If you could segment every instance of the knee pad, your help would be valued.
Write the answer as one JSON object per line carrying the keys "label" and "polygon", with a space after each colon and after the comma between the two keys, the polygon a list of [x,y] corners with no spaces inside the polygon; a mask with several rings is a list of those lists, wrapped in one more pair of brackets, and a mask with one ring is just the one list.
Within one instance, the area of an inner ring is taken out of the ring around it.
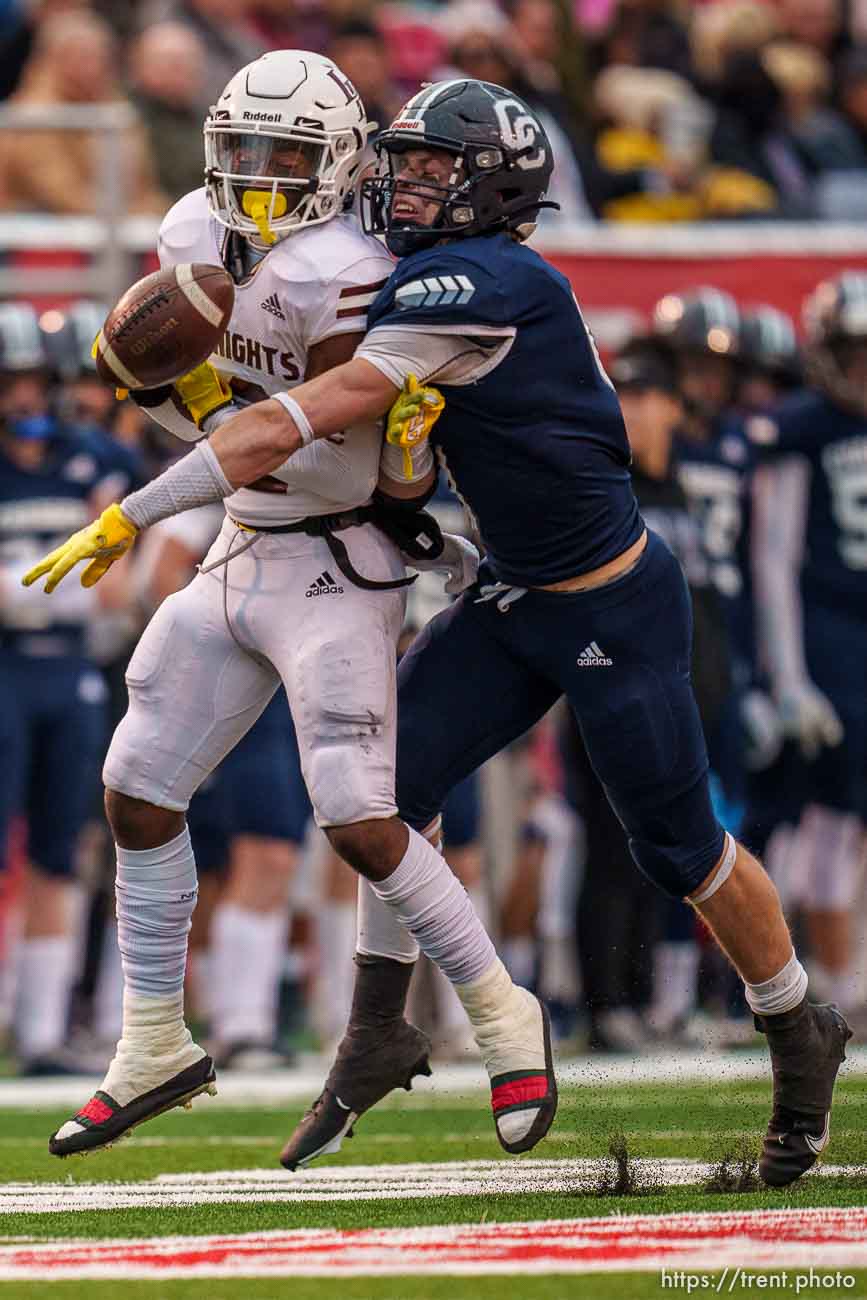
{"label": "knee pad", "polygon": [[293,695],[293,708],[302,756],[302,768],[317,824],[322,827],[346,825],[363,820],[394,816],[394,743],[395,721],[393,648],[386,644],[385,637],[371,636],[368,642],[349,648],[345,639],[314,644],[297,665],[298,689]]}
{"label": "knee pad", "polygon": [[663,846],[633,837],[629,840],[630,851],[641,872],[664,893],[670,897],[683,899],[697,890],[716,865],[724,851],[725,833],[720,826],[718,832],[712,841],[696,849],[667,845]]}
{"label": "knee pad", "polygon": [[396,814],[393,790],[393,766],[374,753],[368,754],[355,737],[348,736],[344,739],[317,745],[305,762],[305,777],[317,825],[323,828],[345,826],[356,822],[390,817]]}
{"label": "knee pad", "polygon": [[629,828],[630,851],[641,871],[659,888],[670,897],[683,898],[697,891],[722,856],[725,848],[726,833],[713,814],[706,775],[698,783],[665,805],[646,809],[643,816],[635,818]]}
{"label": "knee pad", "polygon": [[155,770],[154,757],[136,723],[133,711],[133,688],[130,688],[130,709],[115,730],[104,762],[102,776],[104,786],[108,789],[174,811],[186,812],[190,798],[173,798],[169,792],[166,772]]}

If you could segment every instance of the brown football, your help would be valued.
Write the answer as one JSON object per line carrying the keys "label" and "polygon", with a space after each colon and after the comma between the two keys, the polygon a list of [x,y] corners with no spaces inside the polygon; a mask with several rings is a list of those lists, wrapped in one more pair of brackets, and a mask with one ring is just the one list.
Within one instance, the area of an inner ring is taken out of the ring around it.
{"label": "brown football", "polygon": [[148,275],[131,286],[108,315],[97,339],[96,365],[98,373],[108,383],[130,389],[154,388],[172,382],[204,361],[213,352],[228,327],[234,300],[234,285],[230,276],[222,267],[204,264],[182,264]]}

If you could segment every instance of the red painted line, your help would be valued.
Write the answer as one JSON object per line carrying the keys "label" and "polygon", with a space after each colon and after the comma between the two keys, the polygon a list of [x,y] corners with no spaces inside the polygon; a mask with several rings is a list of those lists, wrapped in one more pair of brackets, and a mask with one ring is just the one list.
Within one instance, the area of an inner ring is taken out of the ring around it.
{"label": "red painted line", "polygon": [[315,1275],[595,1271],[619,1268],[657,1269],[667,1265],[706,1270],[725,1267],[850,1268],[867,1266],[867,1207],[606,1217],[560,1221],[377,1230],[300,1230],[205,1237],[160,1238],[132,1241],[60,1242],[0,1247],[0,1279],[24,1278]]}

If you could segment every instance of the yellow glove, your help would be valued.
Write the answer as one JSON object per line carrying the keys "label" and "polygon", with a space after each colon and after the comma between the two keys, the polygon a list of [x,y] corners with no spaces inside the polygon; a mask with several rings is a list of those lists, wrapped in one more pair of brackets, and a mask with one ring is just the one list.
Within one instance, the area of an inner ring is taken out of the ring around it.
{"label": "yellow glove", "polygon": [[402,390],[389,411],[386,432],[387,443],[403,448],[403,467],[406,480],[413,480],[413,467],[410,449],[428,438],[445,405],[444,397],[436,387],[420,385],[413,374],[408,374]]}
{"label": "yellow glove", "polygon": [[209,362],[204,362],[188,373],[175,381],[173,386],[190,416],[200,430],[205,419],[216,411],[232,401],[233,395],[229,385]]}
{"label": "yellow glove", "polygon": [[126,553],[132,545],[139,529],[124,515],[117,502],[104,510],[98,519],[74,534],[60,546],[46,556],[22,578],[23,585],[28,587],[43,575],[48,574],[44,589],[48,595],[79,561],[91,560],[80,577],[82,586],[91,587],[102,577],[114,561]]}

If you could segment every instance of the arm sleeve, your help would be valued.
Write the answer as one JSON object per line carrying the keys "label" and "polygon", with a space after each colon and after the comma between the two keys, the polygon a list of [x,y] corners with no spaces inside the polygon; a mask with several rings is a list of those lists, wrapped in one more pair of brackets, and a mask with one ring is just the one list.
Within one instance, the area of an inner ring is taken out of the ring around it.
{"label": "arm sleeve", "polygon": [[791,455],[770,464],[761,465],[755,472],[753,481],[752,564],[759,663],[768,671],[774,692],[777,696],[791,683],[809,680],[803,645],[803,618],[800,595],[800,570],[803,563],[811,469],[806,457]]}
{"label": "arm sleeve", "polygon": [[373,365],[400,389],[408,374],[412,373],[422,382],[438,382],[459,386],[474,383],[496,368],[511,348],[516,333],[515,326],[442,326],[385,325],[374,328],[362,341],[354,354]]}

